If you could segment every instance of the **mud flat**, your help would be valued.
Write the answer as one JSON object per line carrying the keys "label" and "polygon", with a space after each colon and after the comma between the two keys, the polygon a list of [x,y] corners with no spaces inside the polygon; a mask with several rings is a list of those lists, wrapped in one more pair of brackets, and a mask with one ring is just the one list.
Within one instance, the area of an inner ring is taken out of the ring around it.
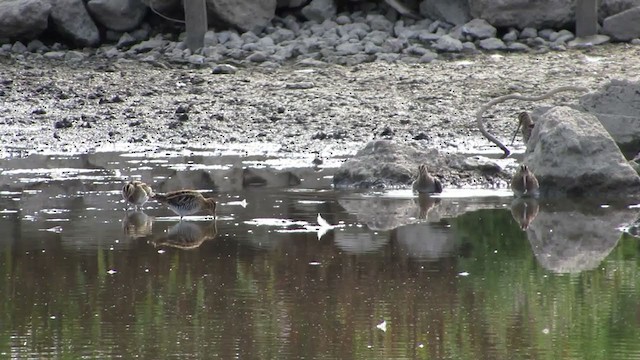
{"label": "mud flat", "polygon": [[[558,86],[573,85],[596,89],[612,79],[638,79],[640,46],[625,44],[609,44],[592,48],[542,53],[484,53],[418,64],[375,62],[350,66],[289,63],[281,66],[238,66],[233,74],[214,74],[213,65],[168,64],[161,66],[128,59],[110,60],[90,52],[79,62],[13,55],[0,57],[0,140],[4,151],[83,153],[104,149],[114,151],[147,148],[205,148],[268,151],[285,156],[291,155],[331,157],[351,155],[371,139],[384,138],[452,152],[499,151],[481,136],[476,128],[474,116],[477,109],[493,98],[514,92],[538,95]],[[485,116],[489,130],[507,143],[515,129],[517,113],[540,104],[511,102],[497,106]],[[579,94],[562,93],[547,103],[562,104],[574,102]]]}

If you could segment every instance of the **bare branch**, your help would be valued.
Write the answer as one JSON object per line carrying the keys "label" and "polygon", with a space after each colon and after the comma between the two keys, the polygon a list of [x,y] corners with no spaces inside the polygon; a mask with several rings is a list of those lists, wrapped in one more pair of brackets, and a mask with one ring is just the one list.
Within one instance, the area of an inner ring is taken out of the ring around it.
{"label": "bare branch", "polygon": [[490,108],[495,105],[509,100],[536,101],[547,99],[560,92],[569,91],[585,92],[589,90],[585,87],[571,86],[563,86],[552,90],[540,96],[524,96],[518,93],[515,93],[502,96],[492,100],[480,108],[476,114],[476,123],[481,133],[490,141],[499,147],[504,152],[503,159],[510,155],[510,150],[500,141],[486,130],[482,118],[483,114]]}

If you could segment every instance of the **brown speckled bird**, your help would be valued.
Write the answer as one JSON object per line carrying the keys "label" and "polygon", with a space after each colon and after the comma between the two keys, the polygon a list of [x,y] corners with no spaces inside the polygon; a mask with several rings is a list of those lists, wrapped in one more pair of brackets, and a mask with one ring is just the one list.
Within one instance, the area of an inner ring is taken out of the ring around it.
{"label": "brown speckled bird", "polygon": [[529,113],[525,111],[521,112],[518,116],[519,123],[522,128],[521,130],[524,142],[526,144],[529,140],[535,124],[534,123]]}
{"label": "brown speckled bird", "polygon": [[123,198],[127,204],[133,204],[136,210],[141,206],[148,201],[148,199],[154,195],[153,190],[148,185],[143,182],[135,180],[137,181],[131,181],[124,185],[122,189],[122,194]]}
{"label": "brown speckled bird", "polygon": [[520,197],[534,197],[538,196],[539,192],[539,184],[537,179],[533,173],[529,169],[527,165],[521,164],[518,170],[511,180],[511,188],[513,191],[515,196]]}
{"label": "brown speckled bird", "polygon": [[427,168],[426,164],[420,164],[418,170],[418,174],[416,180],[412,183],[412,188],[414,192],[423,193],[442,193],[442,185],[440,180],[430,175]]}
{"label": "brown speckled bird", "polygon": [[164,194],[154,194],[153,199],[167,206],[182,219],[186,215],[191,215],[204,210],[215,217],[216,205],[217,207],[216,201],[212,198],[206,198],[200,193],[194,190],[180,190],[178,191],[171,192]]}

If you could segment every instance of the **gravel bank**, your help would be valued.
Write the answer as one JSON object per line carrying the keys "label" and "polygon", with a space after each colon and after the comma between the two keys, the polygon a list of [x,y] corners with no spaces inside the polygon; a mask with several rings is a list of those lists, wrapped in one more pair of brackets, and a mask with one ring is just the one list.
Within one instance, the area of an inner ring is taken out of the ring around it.
{"label": "gravel bank", "polygon": [[[97,56],[89,56],[80,61],[23,58],[11,55],[0,57],[0,138],[4,150],[16,149],[63,152],[89,152],[98,149],[133,149],[137,147],[236,148],[247,143],[273,144],[279,153],[328,156],[353,153],[373,138],[390,138],[399,142],[414,142],[421,147],[432,147],[453,152],[475,151],[483,147],[495,149],[478,132],[475,125],[475,111],[483,104],[496,97],[517,91],[526,94],[541,94],[557,86],[574,85],[596,89],[611,79],[637,78],[640,73],[640,47],[627,44],[609,44],[597,47],[539,54],[523,53],[478,54],[461,58],[418,64],[376,62],[350,66],[331,65],[315,66],[288,64],[267,68],[258,66],[242,67],[232,74],[214,74],[213,67],[171,64],[164,69],[148,63],[124,59],[112,60]],[[537,104],[508,102],[486,114],[487,128],[505,142],[515,129],[517,112],[533,108]],[[560,104],[575,101],[577,94],[563,93],[550,103]]]}

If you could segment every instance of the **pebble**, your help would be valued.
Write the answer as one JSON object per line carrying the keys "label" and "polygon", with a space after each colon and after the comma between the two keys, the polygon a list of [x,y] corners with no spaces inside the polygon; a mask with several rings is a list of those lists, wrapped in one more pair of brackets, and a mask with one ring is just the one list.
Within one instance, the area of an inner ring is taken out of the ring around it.
{"label": "pebble", "polygon": [[215,74],[235,74],[238,70],[235,66],[227,64],[221,64],[214,66],[212,69],[212,73]]}

